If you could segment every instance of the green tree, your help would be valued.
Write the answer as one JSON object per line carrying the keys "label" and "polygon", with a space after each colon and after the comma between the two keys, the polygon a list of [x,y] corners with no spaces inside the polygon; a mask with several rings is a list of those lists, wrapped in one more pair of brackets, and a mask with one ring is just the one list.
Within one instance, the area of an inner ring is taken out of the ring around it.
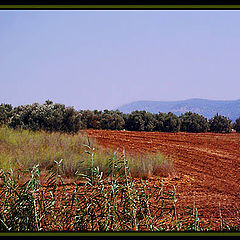
{"label": "green tree", "polygon": [[13,115],[10,120],[8,125],[13,128],[28,129],[35,131],[41,130],[50,131],[48,132],[57,131],[64,132],[73,133],[77,132],[80,128],[81,124],[81,117],[80,113],[76,111],[73,107],[68,107],[66,108],[64,104],[54,104],[48,100],[42,105],[36,103],[29,105],[23,105],[13,108]]}
{"label": "green tree", "polygon": [[127,130],[134,131],[144,131],[144,121],[142,117],[142,115],[140,111],[134,111],[132,112],[128,115],[128,116],[126,120],[126,124],[125,125]]}
{"label": "green tree", "polygon": [[154,131],[156,125],[156,121],[152,113],[144,111],[141,111],[143,120],[144,120],[144,131]]}
{"label": "green tree", "polygon": [[209,125],[207,119],[203,117],[203,116],[196,113],[193,113],[189,111],[183,114],[182,113],[180,117],[181,121],[181,131],[186,132],[191,132],[195,133],[206,132],[209,130]]}
{"label": "green tree", "polygon": [[64,132],[73,133],[77,133],[80,129],[82,127],[81,120],[81,114],[72,107],[68,107],[64,109],[63,114],[62,131]]}
{"label": "green tree", "polygon": [[164,123],[165,119],[167,116],[167,114],[165,113],[158,112],[160,113],[156,114],[153,115],[155,120],[155,129],[153,130],[157,131],[164,132]]}
{"label": "green tree", "polygon": [[11,104],[7,104],[3,103],[0,106],[0,126],[4,124],[8,124],[8,121],[9,123],[11,116],[12,118],[13,106]]}
{"label": "green tree", "polygon": [[176,115],[170,112],[169,113],[165,115],[164,119],[163,128],[164,132],[179,132],[180,130],[181,125],[181,121],[179,117]]}
{"label": "green tree", "polygon": [[104,113],[103,113],[100,120],[101,124],[101,128],[104,129],[109,129],[114,130],[113,119],[112,115],[106,112]]}
{"label": "green tree", "polygon": [[125,122],[123,118],[119,115],[116,113],[112,111],[106,111],[102,114],[101,119],[101,128],[103,129],[116,130],[120,130],[124,128]]}
{"label": "green tree", "polygon": [[223,116],[216,114],[213,118],[209,119],[209,123],[210,131],[213,132],[219,133],[223,132],[227,133],[231,132],[231,120],[224,116]]}
{"label": "green tree", "polygon": [[237,118],[233,124],[233,128],[237,131],[235,132],[240,132],[240,117],[238,118]]}
{"label": "green tree", "polygon": [[100,120],[101,118],[99,113],[98,111],[97,113],[95,109],[95,113],[93,111],[87,110],[82,110],[80,111],[81,115],[82,128],[89,129],[99,129],[101,128],[101,124]]}

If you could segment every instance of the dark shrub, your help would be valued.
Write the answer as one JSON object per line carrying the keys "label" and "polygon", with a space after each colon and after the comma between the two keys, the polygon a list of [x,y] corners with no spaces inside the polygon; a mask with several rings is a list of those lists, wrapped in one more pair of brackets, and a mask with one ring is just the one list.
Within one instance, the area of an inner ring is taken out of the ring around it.
{"label": "dark shrub", "polygon": [[235,132],[240,132],[240,116],[238,119],[237,118],[233,124],[233,128],[237,131]]}
{"label": "dark shrub", "polygon": [[209,125],[207,119],[203,117],[203,116],[196,113],[188,112],[186,112],[180,116],[181,121],[181,131],[186,132],[191,132],[195,133],[206,132],[209,130]]}
{"label": "dark shrub", "polygon": [[95,111],[95,114],[93,111],[87,110],[82,110],[80,111],[81,115],[82,128],[87,129],[99,129],[101,128],[100,115],[100,114]]}
{"label": "dark shrub", "polygon": [[213,118],[209,119],[209,123],[210,131],[213,132],[219,133],[223,132],[227,133],[231,132],[231,120],[224,116],[223,116],[216,114]]}
{"label": "dark shrub", "polygon": [[142,115],[140,111],[134,111],[130,114],[129,114],[126,120],[126,124],[125,125],[127,130],[134,131],[144,131],[144,121]]}
{"label": "dark shrub", "polygon": [[179,132],[180,130],[181,122],[180,118],[176,115],[170,112],[165,116],[164,123],[164,131],[167,132]]}
{"label": "dark shrub", "polygon": [[8,124],[8,121],[9,123],[11,116],[12,118],[12,114],[13,108],[11,104],[6,104],[2,103],[0,106],[0,126],[4,124]]}

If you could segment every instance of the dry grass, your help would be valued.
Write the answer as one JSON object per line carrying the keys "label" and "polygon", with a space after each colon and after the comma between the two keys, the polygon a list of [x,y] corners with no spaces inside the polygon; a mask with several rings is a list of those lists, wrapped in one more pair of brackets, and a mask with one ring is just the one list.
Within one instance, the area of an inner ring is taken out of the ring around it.
{"label": "dry grass", "polygon": [[[0,127],[0,169],[6,170],[15,169],[26,169],[39,164],[40,169],[49,169],[53,166],[54,162],[63,159],[63,176],[73,176],[76,171],[80,171],[86,174],[91,164],[91,157],[84,152],[89,149],[85,146],[90,144],[94,149],[95,166],[98,166],[103,173],[106,174],[109,160],[113,158],[119,159],[122,153],[114,153],[114,150],[106,150],[101,147],[92,139],[88,139],[87,135],[83,132],[73,135],[58,133],[34,132],[27,130],[15,130],[4,127]],[[143,155],[127,155],[129,159],[129,163],[134,177],[141,177],[145,178],[154,175],[160,175],[162,176],[170,174],[173,170],[173,163],[165,158],[162,154],[158,153],[154,154],[147,153]]]}

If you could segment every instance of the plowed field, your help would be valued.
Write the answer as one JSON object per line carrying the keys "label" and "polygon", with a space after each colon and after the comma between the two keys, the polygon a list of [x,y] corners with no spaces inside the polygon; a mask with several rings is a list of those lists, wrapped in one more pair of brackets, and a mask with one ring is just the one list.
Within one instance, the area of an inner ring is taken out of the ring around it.
{"label": "plowed field", "polygon": [[[238,210],[240,206],[240,133],[223,134],[205,133],[171,133],[149,132],[114,131],[94,130],[86,130],[88,135],[95,138],[99,144],[105,147],[117,148],[121,149],[125,148],[127,152],[144,152],[148,151],[157,152],[161,152],[166,156],[171,156],[174,160],[174,165],[175,171],[174,175],[160,180],[176,186],[177,198],[177,205],[181,210],[181,207],[195,204],[202,219],[211,221],[219,226],[221,218],[230,222],[232,220],[240,222]],[[159,181],[159,177],[152,177],[150,181]]]}

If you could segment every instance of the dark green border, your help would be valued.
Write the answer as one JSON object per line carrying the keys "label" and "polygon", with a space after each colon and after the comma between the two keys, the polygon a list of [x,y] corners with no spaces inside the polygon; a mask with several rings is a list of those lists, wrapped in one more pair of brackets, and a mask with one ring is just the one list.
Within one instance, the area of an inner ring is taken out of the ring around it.
{"label": "dark green border", "polygon": [[[0,9],[5,10],[55,10],[74,10],[78,9],[87,10],[141,10],[148,10],[152,9],[155,10],[159,9],[168,10],[192,10],[190,9],[199,10],[221,10],[240,9],[240,5],[0,5]],[[57,237],[66,236],[84,236],[88,237],[101,236],[197,236],[240,236],[240,232],[28,232],[0,232],[0,236],[53,236]]]}
{"label": "dark green border", "polygon": [[48,9],[52,10],[57,9],[67,10],[72,9],[81,9],[98,10],[102,10],[106,9],[111,10],[117,9],[118,10],[134,10],[132,9],[140,10],[157,9],[184,10],[189,10],[193,9],[198,10],[196,9],[202,10],[207,9],[212,10],[227,9],[225,10],[234,9],[240,9],[240,5],[0,5],[0,9],[9,9],[7,10],[20,9],[25,10]]}

